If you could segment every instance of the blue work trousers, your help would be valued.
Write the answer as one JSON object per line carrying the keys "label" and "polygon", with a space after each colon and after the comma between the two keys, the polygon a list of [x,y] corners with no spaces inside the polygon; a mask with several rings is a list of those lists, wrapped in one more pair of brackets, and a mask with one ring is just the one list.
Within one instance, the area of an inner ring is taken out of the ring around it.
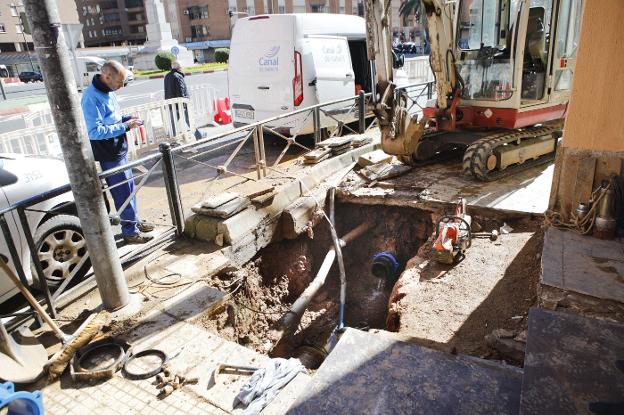
{"label": "blue work trousers", "polygon": [[[135,188],[132,170],[129,169],[106,178],[106,181],[114,201],[115,206],[121,219],[122,236],[130,236],[139,234],[139,227],[138,229],[139,219],[136,204],[136,198],[134,195],[121,213],[119,209],[132,194]],[[121,159],[116,161],[99,161],[100,165],[103,171],[109,170],[128,163],[127,155]],[[127,180],[127,182],[116,186],[115,185]]]}

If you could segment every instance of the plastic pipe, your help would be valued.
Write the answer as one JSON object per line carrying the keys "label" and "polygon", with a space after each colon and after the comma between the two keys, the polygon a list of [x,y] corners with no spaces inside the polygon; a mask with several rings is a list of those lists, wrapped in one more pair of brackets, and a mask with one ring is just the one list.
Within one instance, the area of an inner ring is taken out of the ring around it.
{"label": "plastic pipe", "polygon": [[[324,284],[327,276],[336,257],[336,251],[334,246],[327,253],[319,270],[313,280],[300,296],[293,304],[290,309],[285,315],[282,321],[282,327],[285,332],[295,327],[299,322],[305,310],[314,296]],[[355,228],[339,239],[339,246],[343,247],[355,239],[362,235],[371,228],[372,224],[365,222]]]}

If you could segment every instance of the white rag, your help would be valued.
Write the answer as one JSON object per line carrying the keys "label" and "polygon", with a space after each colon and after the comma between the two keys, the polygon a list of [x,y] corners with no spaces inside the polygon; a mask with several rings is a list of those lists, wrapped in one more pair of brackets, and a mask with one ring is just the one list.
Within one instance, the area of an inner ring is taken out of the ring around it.
{"label": "white rag", "polygon": [[244,384],[235,399],[235,403],[242,403],[246,408],[244,415],[257,415],[270,403],[283,387],[289,383],[299,373],[306,372],[305,368],[298,359],[294,358],[287,359],[277,358],[272,358],[265,367],[254,372],[250,379]]}

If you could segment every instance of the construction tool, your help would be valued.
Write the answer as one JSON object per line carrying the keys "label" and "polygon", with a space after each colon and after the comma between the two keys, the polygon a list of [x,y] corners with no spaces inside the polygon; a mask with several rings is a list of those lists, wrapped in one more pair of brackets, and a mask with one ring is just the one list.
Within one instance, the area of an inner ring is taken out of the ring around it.
{"label": "construction tool", "polygon": [[[62,332],[58,326],[46,312],[29,291],[21,282],[10,268],[5,262],[0,260],[0,267],[22,293],[29,303],[49,326],[63,344],[63,347],[48,360],[44,367],[48,374],[48,379],[51,381],[57,378],[65,369],[76,351],[90,342],[97,334],[101,329],[103,317],[101,313],[92,314],[85,320],[73,335],[68,335]],[[26,353],[26,349],[22,350]]]}
{"label": "construction tool", "polygon": [[455,263],[463,258],[465,250],[471,246],[471,217],[466,214],[466,200],[461,198],[456,207],[455,215],[446,215],[440,218],[435,228],[436,236],[435,240],[432,246],[432,250],[438,262],[446,264],[451,264]]}
{"label": "construction tool", "polygon": [[473,232],[471,235],[472,238],[488,238],[492,241],[496,241],[500,235],[498,231],[497,230],[493,230],[490,232]]}
{"label": "construction tool", "polygon": [[219,374],[224,373],[238,375],[251,375],[260,368],[255,367],[236,365],[229,364],[223,363],[218,363],[214,370],[213,375],[213,384],[216,386]]}
{"label": "construction tool", "polygon": [[174,373],[166,363],[163,367],[162,373],[156,374],[157,386],[160,390],[158,397],[162,399],[168,396],[176,390],[181,388],[182,386],[190,384],[196,384],[199,382],[199,378],[195,377],[188,377],[180,373]]}
{"label": "construction tool", "polygon": [[43,368],[48,359],[48,354],[44,346],[38,342],[33,333],[27,327],[22,327],[9,334],[3,324],[0,322],[0,378],[15,383],[34,383],[43,373]]}

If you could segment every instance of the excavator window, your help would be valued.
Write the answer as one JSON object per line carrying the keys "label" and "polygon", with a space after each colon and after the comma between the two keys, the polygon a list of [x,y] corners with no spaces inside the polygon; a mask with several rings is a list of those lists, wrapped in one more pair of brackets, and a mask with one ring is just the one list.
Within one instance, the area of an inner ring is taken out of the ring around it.
{"label": "excavator window", "polygon": [[523,69],[521,100],[540,100],[544,97],[546,75],[548,62],[550,17],[545,7],[530,7],[525,42]]}

